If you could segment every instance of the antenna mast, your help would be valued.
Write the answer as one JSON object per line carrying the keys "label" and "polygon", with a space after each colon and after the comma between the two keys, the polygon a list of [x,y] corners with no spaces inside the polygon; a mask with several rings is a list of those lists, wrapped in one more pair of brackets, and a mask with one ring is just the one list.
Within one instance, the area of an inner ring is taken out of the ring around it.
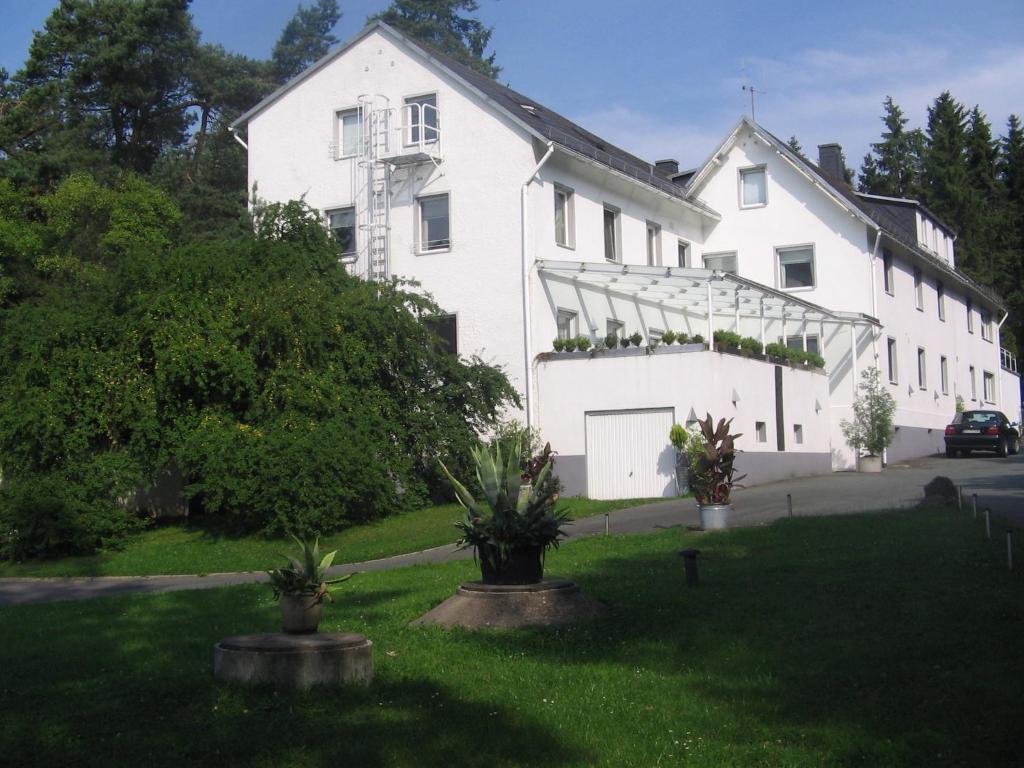
{"label": "antenna mast", "polygon": [[760,90],[751,85],[742,85],[740,90],[746,91],[750,93],[751,115],[752,121],[756,122],[755,101],[755,93],[758,94],[765,95],[767,91]]}

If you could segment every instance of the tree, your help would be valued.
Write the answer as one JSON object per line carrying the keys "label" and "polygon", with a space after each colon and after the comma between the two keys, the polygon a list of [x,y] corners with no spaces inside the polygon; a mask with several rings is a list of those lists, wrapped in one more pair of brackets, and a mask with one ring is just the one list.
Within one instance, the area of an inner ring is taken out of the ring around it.
{"label": "tree", "polygon": [[857,394],[853,406],[853,421],[844,419],[839,423],[844,437],[858,455],[862,449],[872,456],[880,456],[893,439],[893,417],[896,406],[895,401],[882,381],[877,367],[869,367],[862,372]]}
{"label": "tree", "polygon": [[[923,144],[923,135],[917,130],[906,131],[905,126],[909,122],[897,104],[888,95],[883,103],[885,113],[882,119],[886,129],[881,136],[881,141],[871,145],[872,149],[862,166],[860,191],[872,194],[896,197],[906,197],[913,195],[920,172],[920,157]],[[873,161],[872,166],[867,165],[869,156]]]}
{"label": "tree", "polygon": [[869,152],[863,159],[858,181],[858,189],[862,192],[872,194],[879,194],[879,192],[884,186],[884,182],[873,155]]}
{"label": "tree", "polygon": [[421,42],[429,45],[489,77],[496,79],[502,69],[495,63],[495,54],[484,55],[493,30],[468,15],[478,12],[478,0],[394,0],[384,12],[370,17],[368,21],[380,20]]}
{"label": "tree", "polygon": [[332,32],[342,15],[338,7],[337,0],[317,0],[309,9],[300,4],[296,13],[286,25],[274,47],[271,61],[275,78],[278,83],[284,83],[296,76],[327,53],[331,47],[339,42]]}
{"label": "tree", "polygon": [[786,143],[789,149],[798,155],[803,156],[803,150],[796,136],[792,135]]}

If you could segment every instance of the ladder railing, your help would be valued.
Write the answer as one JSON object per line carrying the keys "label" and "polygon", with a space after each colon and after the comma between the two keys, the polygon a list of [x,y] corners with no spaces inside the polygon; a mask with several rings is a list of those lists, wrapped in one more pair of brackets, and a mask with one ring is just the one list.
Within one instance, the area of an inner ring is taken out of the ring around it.
{"label": "ladder railing", "polygon": [[359,164],[364,173],[366,194],[365,223],[360,226],[365,238],[365,277],[369,280],[385,280],[389,275],[390,186],[390,169],[385,159],[391,150],[391,111],[388,107],[375,108],[372,97],[362,97],[360,101],[363,135]]}

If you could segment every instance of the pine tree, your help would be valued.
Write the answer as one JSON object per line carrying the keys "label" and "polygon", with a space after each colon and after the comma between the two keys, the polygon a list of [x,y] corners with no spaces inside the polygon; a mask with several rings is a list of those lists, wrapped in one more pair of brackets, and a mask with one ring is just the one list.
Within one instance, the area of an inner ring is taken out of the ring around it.
{"label": "pine tree", "polygon": [[791,150],[798,155],[803,156],[804,154],[803,149],[795,135],[792,135],[786,143],[790,150]]}
{"label": "pine tree", "polygon": [[[899,106],[895,104],[891,96],[887,96],[883,104],[885,113],[882,119],[886,129],[881,135],[881,141],[872,145],[872,150],[861,169],[861,191],[869,193],[895,197],[906,197],[913,194],[920,172],[920,159],[924,136],[917,130],[906,131],[907,120]],[[868,157],[872,159],[871,168],[867,163]]]}
{"label": "pine tree", "polygon": [[394,0],[384,12],[370,17],[368,21],[380,20],[421,42],[429,45],[489,77],[496,78],[502,69],[495,63],[495,54],[484,55],[493,30],[469,15],[478,12],[478,0]]}
{"label": "pine tree", "polygon": [[928,118],[926,144],[922,165],[924,177],[921,187],[923,202],[939,216],[950,222],[961,222],[966,211],[969,187],[966,157],[967,134],[964,108],[945,90],[928,109]]}
{"label": "pine tree", "polygon": [[272,64],[275,77],[279,83],[284,83],[297,75],[326,54],[330,48],[339,42],[332,32],[342,15],[336,0],[317,0],[316,5],[306,8],[300,4],[296,13],[285,27],[272,52]]}
{"label": "pine tree", "polygon": [[876,162],[872,154],[868,153],[864,158],[859,175],[858,188],[860,192],[871,194],[878,194],[884,185]]}

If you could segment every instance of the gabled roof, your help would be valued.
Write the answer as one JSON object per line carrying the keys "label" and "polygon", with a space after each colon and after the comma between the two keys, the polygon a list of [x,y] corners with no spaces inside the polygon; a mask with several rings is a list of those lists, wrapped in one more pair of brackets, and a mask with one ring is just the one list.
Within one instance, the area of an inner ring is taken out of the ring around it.
{"label": "gabled roof", "polygon": [[[696,196],[719,163],[719,158],[730,150],[743,128],[749,130],[761,139],[816,187],[868,227],[878,231],[910,252],[922,262],[947,276],[975,294],[1005,310],[1004,302],[994,291],[976,282],[918,244],[916,226],[910,227],[883,204],[857,192],[846,182],[831,178],[820,167],[801,155],[792,151],[788,145],[756,123],[744,116],[690,181],[686,189],[688,195]],[[936,217],[914,201],[900,201],[913,204],[926,212],[929,217],[938,221]],[[943,224],[944,228],[952,233],[948,226]]]}
{"label": "gabled roof", "polygon": [[550,142],[569,154],[604,166],[673,198],[703,215],[718,219],[719,215],[703,202],[687,195],[684,186],[673,181],[670,174],[593,134],[554,111],[442,53],[396,30],[379,19],[365,28],[356,36],[322,58],[239,117],[231,125],[232,129],[247,122],[295,87],[329,64],[371,33],[381,31],[415,53],[432,62],[540,141]]}

